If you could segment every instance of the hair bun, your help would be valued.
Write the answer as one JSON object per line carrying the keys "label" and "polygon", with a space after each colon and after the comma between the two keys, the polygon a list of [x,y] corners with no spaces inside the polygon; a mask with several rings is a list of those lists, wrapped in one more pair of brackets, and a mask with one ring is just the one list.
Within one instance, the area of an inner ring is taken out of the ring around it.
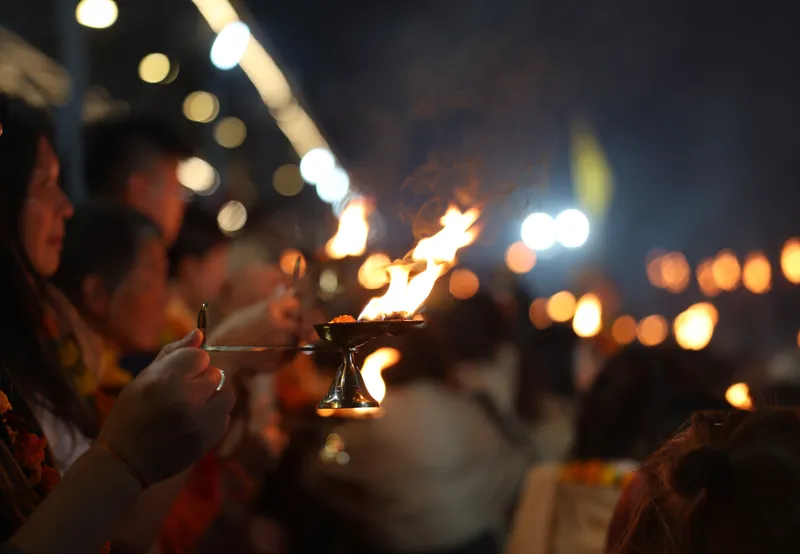
{"label": "hair bun", "polygon": [[729,453],[724,450],[703,446],[690,452],[678,461],[672,473],[672,484],[675,491],[682,496],[687,497],[694,496],[701,492],[705,491],[709,498],[727,498],[731,495],[733,486],[733,469]]}

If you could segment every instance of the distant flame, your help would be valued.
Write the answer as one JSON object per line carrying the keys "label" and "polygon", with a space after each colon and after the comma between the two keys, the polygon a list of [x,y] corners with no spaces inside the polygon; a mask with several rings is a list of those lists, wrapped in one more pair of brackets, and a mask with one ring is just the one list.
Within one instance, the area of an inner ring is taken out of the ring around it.
{"label": "distant flame", "polygon": [[369,229],[367,207],[363,200],[357,199],[348,203],[341,213],[337,232],[327,243],[325,249],[327,255],[333,259],[341,259],[348,256],[360,256],[365,252]]}
{"label": "distant flame", "polygon": [[411,270],[417,265],[400,262],[385,269],[389,276],[389,288],[383,296],[372,298],[359,316],[359,320],[377,320],[392,314],[400,314],[409,318],[413,316],[430,294],[438,278],[443,276],[456,259],[457,250],[474,242],[479,232],[473,225],[480,215],[480,209],[473,208],[463,213],[452,205],[440,221],[444,227],[433,236],[422,239],[411,253],[411,258],[416,261],[425,261],[425,270],[410,278]]}

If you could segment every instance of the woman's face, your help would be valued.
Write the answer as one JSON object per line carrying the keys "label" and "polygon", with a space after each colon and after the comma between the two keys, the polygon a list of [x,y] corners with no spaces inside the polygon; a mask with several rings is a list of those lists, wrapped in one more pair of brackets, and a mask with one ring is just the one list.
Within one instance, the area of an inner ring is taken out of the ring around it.
{"label": "woman's face", "polygon": [[51,277],[58,268],[64,235],[65,221],[74,214],[72,205],[58,183],[60,167],[58,159],[49,142],[45,138],[40,138],[37,148],[36,162],[28,185],[28,189],[22,211],[20,225],[22,245],[34,269],[40,277]]}

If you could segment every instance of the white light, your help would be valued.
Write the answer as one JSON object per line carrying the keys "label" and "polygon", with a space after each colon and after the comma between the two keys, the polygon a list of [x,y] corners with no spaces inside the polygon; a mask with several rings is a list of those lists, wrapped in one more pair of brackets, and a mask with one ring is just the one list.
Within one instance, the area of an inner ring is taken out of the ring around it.
{"label": "white light", "polygon": [[113,0],[81,0],[76,9],[76,19],[80,24],[91,28],[102,29],[110,27],[116,20],[118,16],[118,8],[116,4]]}
{"label": "white light", "polygon": [[332,204],[341,200],[348,194],[350,186],[350,178],[346,171],[342,168],[336,167],[331,171],[321,180],[317,182],[316,190],[318,195],[321,200],[327,203]]}
{"label": "white light", "polygon": [[201,158],[193,157],[179,163],[178,169],[178,179],[182,185],[199,194],[206,195],[211,194],[219,183],[219,177],[215,169],[207,162]]}
{"label": "white light", "polygon": [[306,182],[312,184],[317,184],[317,182],[324,179],[335,169],[336,163],[334,155],[327,148],[315,148],[306,153],[302,158],[299,164],[301,175]]}
{"label": "white light", "polygon": [[217,36],[212,46],[210,56],[212,62],[218,69],[225,70],[229,70],[236,66],[242,58],[248,46],[250,39],[250,31],[248,26],[239,20],[228,24],[223,28]]}
{"label": "white light", "polygon": [[574,209],[569,209],[562,212],[556,217],[555,222],[557,239],[565,248],[576,248],[582,246],[588,238],[590,229],[590,224],[585,214],[578,210]]}
{"label": "white light", "polygon": [[550,215],[539,212],[529,215],[523,222],[521,228],[521,237],[524,243],[530,248],[534,250],[545,250],[553,246],[556,240],[556,228],[554,219]]}
{"label": "white light", "polygon": [[333,293],[337,291],[339,285],[338,276],[334,270],[330,269],[326,269],[321,272],[319,280],[319,286],[322,291],[328,293]]}
{"label": "white light", "polygon": [[247,211],[245,207],[241,202],[235,201],[229,201],[222,206],[218,214],[217,221],[221,230],[226,233],[233,233],[242,229],[247,221]]}

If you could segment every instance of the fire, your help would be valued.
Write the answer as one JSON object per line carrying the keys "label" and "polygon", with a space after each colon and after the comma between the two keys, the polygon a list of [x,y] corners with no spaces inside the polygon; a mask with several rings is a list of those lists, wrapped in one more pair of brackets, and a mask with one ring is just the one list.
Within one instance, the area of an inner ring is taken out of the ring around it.
{"label": "fire", "polygon": [[474,208],[462,213],[452,205],[440,220],[443,228],[433,236],[421,239],[409,257],[416,262],[425,262],[425,269],[411,278],[411,272],[418,264],[400,262],[388,267],[389,287],[383,296],[372,298],[359,316],[359,320],[377,320],[391,314],[401,314],[405,317],[413,316],[430,294],[437,280],[444,274],[455,261],[458,250],[474,242],[479,232],[473,225],[480,215],[480,209]]}
{"label": "fire", "polygon": [[348,256],[360,256],[365,252],[369,230],[367,207],[366,203],[359,198],[348,203],[340,215],[337,233],[329,240],[325,247],[326,254],[333,259],[341,259]]}

